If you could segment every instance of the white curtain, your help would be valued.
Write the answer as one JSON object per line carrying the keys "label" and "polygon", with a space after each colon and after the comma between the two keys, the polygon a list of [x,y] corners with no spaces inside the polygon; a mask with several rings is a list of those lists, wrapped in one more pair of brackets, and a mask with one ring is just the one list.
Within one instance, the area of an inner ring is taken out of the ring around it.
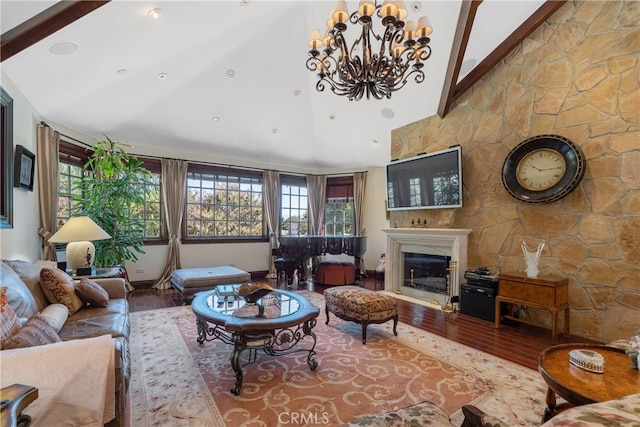
{"label": "white curtain", "polygon": [[323,229],[326,201],[326,184],[327,178],[323,175],[307,175],[306,178],[308,194],[309,216],[309,235],[323,235],[324,233]]}
{"label": "white curtain", "polygon": [[55,248],[53,244],[48,243],[48,239],[57,231],[57,224],[56,224],[58,204],[59,176],[59,144],[60,140],[59,133],[47,126],[42,125],[38,125],[37,130],[37,156],[36,160],[37,166],[38,185],[41,226],[38,232],[44,240],[43,260],[48,260],[55,261],[56,257]]}
{"label": "white curtain", "polygon": [[264,213],[269,235],[269,272],[266,278],[274,279],[277,277],[274,263],[273,250],[279,247],[279,243],[278,239],[279,233],[279,224],[280,218],[279,214],[280,204],[280,174],[278,171],[268,170],[263,172],[263,181]]}
{"label": "white curtain", "polygon": [[161,159],[162,175],[162,189],[166,222],[166,226],[168,234],[168,246],[169,248],[167,260],[163,271],[157,281],[151,286],[155,289],[167,289],[171,287],[170,281],[173,270],[181,268],[180,253],[180,234],[185,202],[188,166],[188,162],[179,160],[167,159]]}

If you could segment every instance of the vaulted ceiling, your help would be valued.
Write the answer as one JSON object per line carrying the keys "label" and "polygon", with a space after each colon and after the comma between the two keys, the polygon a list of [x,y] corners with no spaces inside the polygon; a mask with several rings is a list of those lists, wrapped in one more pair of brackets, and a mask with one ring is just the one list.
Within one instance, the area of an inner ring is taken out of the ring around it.
{"label": "vaulted ceiling", "polygon": [[[412,19],[427,15],[433,27],[431,38],[432,55],[425,65],[426,81],[420,84],[411,81],[390,99],[350,101],[327,90],[316,91],[317,76],[306,69],[308,35],[313,28],[322,28],[336,2],[251,0],[215,1],[166,1],[162,0],[75,2],[1,0],[0,5],[2,41],[2,72],[15,84],[49,125],[99,139],[106,136],[140,148],[214,157],[241,164],[256,162],[276,168],[291,167],[313,170],[359,169],[386,164],[389,160],[391,130],[436,114],[444,115],[455,100],[563,3],[540,0],[425,0],[406,3]],[[159,19],[153,19],[147,12],[159,8]],[[348,1],[349,12],[356,10],[358,1]]]}

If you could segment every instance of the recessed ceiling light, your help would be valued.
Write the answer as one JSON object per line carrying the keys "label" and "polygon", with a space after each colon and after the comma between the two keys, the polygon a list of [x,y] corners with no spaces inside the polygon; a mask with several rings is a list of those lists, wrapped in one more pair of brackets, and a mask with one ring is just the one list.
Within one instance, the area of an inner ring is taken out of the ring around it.
{"label": "recessed ceiling light", "polygon": [[228,69],[226,72],[226,76],[230,78],[233,78],[235,75],[235,71],[232,69]]}
{"label": "recessed ceiling light", "polygon": [[375,138],[374,140],[373,138],[372,143],[377,145],[378,143],[378,142]]}
{"label": "recessed ceiling light", "polygon": [[147,14],[151,17],[156,20],[158,20],[160,16],[161,9],[157,8],[155,8],[150,10],[149,10]]}
{"label": "recessed ceiling light", "polygon": [[418,12],[422,9],[422,5],[420,2],[416,1],[411,4],[411,7],[414,12]]}
{"label": "recessed ceiling light", "polygon": [[337,117],[333,114],[330,114],[329,117],[330,120],[333,120]]}
{"label": "recessed ceiling light", "polygon": [[48,46],[48,50],[51,54],[58,55],[68,55],[74,53],[78,50],[79,46],[77,43],[69,41],[63,41],[59,42],[54,42]]}
{"label": "recessed ceiling light", "polygon": [[248,5],[249,4],[249,0],[241,0],[241,5],[244,6]]}
{"label": "recessed ceiling light", "polygon": [[293,94],[295,97],[299,97],[301,95],[301,91],[299,90],[295,90],[293,93]]}
{"label": "recessed ceiling light", "polygon": [[123,68],[124,69],[118,69],[116,72],[117,75],[124,75],[128,73],[128,70]]}
{"label": "recessed ceiling light", "polygon": [[215,123],[219,123],[220,119],[221,118],[217,116],[213,116],[215,117],[212,117],[212,121]]}
{"label": "recessed ceiling light", "polygon": [[380,113],[382,117],[389,119],[394,117],[394,111],[388,108],[383,108]]}
{"label": "recessed ceiling light", "polygon": [[274,128],[271,130],[272,134],[274,134],[278,133],[278,129]]}
{"label": "recessed ceiling light", "polygon": [[166,79],[168,78],[168,74],[166,73],[159,73],[158,76],[159,79],[162,80]]}
{"label": "recessed ceiling light", "polygon": [[461,75],[465,75],[469,73],[472,69],[473,70],[477,62],[475,58],[469,58],[464,61],[461,66],[460,73]]}

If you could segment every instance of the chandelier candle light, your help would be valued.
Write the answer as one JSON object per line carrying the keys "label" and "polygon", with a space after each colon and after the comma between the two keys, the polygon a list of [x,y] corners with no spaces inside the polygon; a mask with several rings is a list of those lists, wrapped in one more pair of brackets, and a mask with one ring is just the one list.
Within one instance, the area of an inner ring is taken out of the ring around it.
{"label": "chandelier candle light", "polygon": [[[366,94],[367,100],[372,96],[377,99],[390,98],[392,93],[404,87],[411,75],[417,84],[424,81],[424,62],[431,56],[430,35],[432,31],[428,18],[422,16],[416,25],[414,21],[405,21],[408,13],[403,0],[395,1],[387,0],[380,4],[371,0],[360,1],[358,10],[349,15],[345,0],[340,0],[327,23],[328,29],[323,37],[318,29],[312,31],[309,42],[309,57],[306,64],[309,70],[318,73],[319,80],[316,85],[317,91],[323,91],[327,84],[336,95],[347,96],[349,100],[359,100]],[[361,25],[361,33],[350,46],[345,37],[347,23]],[[381,36],[374,27],[374,16],[380,19],[384,31]]]}

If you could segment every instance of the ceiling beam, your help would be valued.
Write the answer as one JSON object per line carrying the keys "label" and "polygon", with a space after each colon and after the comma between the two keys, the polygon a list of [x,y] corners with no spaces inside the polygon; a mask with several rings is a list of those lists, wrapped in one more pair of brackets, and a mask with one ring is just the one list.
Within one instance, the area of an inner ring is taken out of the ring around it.
{"label": "ceiling beam", "polygon": [[445,77],[445,81],[440,99],[440,103],[438,109],[438,115],[443,118],[448,112],[454,100],[456,85],[473,24],[476,14],[477,9],[483,0],[463,0],[455,33],[449,62]]}
{"label": "ceiling beam", "polygon": [[109,2],[111,0],[91,1],[80,1],[60,1],[42,12],[10,30],[4,33],[0,37],[1,46],[0,49],[0,63],[43,39]]}
{"label": "ceiling beam", "polygon": [[[537,10],[511,34],[468,74],[458,83],[454,85],[447,84],[448,92],[446,97],[441,97],[441,106],[438,111],[439,117],[444,117],[449,111],[453,103],[458,99],[478,81],[490,71],[514,49],[559,9],[565,4],[567,0],[548,0]],[[461,64],[464,53],[463,49],[460,56],[457,60],[456,64]],[[467,21],[467,25],[460,31],[465,31],[471,28],[472,24]],[[459,66],[455,77],[457,81],[459,70]],[[467,39],[470,34],[466,34]],[[475,9],[473,15],[475,18]]]}

